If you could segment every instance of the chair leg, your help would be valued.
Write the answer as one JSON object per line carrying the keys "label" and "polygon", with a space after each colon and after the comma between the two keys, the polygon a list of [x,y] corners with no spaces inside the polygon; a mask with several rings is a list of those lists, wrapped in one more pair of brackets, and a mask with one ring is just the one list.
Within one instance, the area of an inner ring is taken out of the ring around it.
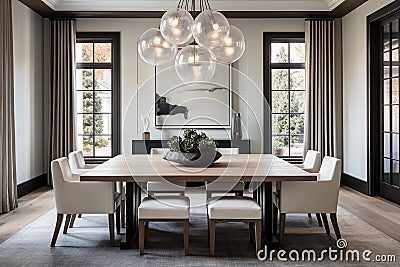
{"label": "chair leg", "polygon": [[67,214],[66,219],[64,223],[64,227],[63,234],[66,234],[68,229],[71,218],[71,214]]}
{"label": "chair leg", "polygon": [[256,255],[258,252],[261,248],[261,220],[257,220],[255,223],[255,231],[256,247]]}
{"label": "chair leg", "polygon": [[120,235],[121,233],[121,206],[118,206],[116,209],[116,223],[117,235]]}
{"label": "chair leg", "polygon": [[322,219],[321,218],[321,214],[320,213],[316,213],[316,217],[319,225],[319,227],[323,227]]}
{"label": "chair leg", "polygon": [[69,228],[73,228],[75,220],[77,215],[75,214],[73,214],[71,218],[70,225],[69,223]]}
{"label": "chair leg", "polygon": [[139,220],[139,249],[140,255],[142,255],[144,254],[144,250],[145,234],[145,222],[143,220]]}
{"label": "chair leg", "polygon": [[312,219],[311,213],[308,213],[308,218]]}
{"label": "chair leg", "polygon": [[82,216],[82,214],[80,214],[79,213],[78,218],[81,218]]}
{"label": "chair leg", "polygon": [[57,217],[55,229],[53,235],[53,239],[52,237],[51,245],[49,246],[53,247],[55,246],[59,232],[60,228],[61,228],[62,222],[64,215],[62,214],[57,214]]}
{"label": "chair leg", "polygon": [[109,226],[110,243],[110,246],[114,246],[115,239],[114,232],[114,214],[108,214]]}
{"label": "chair leg", "polygon": [[122,228],[125,228],[125,212],[126,202],[124,198],[122,201],[121,199],[121,206],[120,204],[121,209],[121,213],[120,216],[121,224]]}
{"label": "chair leg", "polygon": [[331,220],[335,233],[337,239],[341,239],[341,235],[338,224],[337,219],[336,213],[331,213],[330,216]]}
{"label": "chair leg", "polygon": [[213,220],[209,220],[209,224],[210,232],[209,236],[210,238],[210,256],[214,256],[215,252],[215,221]]}
{"label": "chair leg", "polygon": [[184,220],[183,224],[184,230],[184,246],[185,256],[188,256],[189,254],[189,220]]}
{"label": "chair leg", "polygon": [[254,223],[252,222],[247,223],[249,224],[249,237],[250,243],[254,243],[255,241],[254,236],[255,238],[254,229]]}
{"label": "chair leg", "polygon": [[285,226],[286,214],[284,213],[280,213],[280,224],[279,239],[280,237],[279,241],[281,247],[282,246],[284,245],[284,236]]}
{"label": "chair leg", "polygon": [[276,234],[277,233],[278,219],[278,209],[274,204],[273,207],[273,234]]}
{"label": "chair leg", "polygon": [[322,218],[323,222],[326,232],[326,234],[330,235],[328,234],[330,234],[330,230],[328,222],[326,213],[321,213]]}

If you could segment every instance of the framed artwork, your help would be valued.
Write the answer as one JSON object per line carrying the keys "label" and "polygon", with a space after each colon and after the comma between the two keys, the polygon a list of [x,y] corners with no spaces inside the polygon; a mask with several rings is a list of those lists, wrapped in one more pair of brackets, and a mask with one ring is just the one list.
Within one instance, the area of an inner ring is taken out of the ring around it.
{"label": "framed artwork", "polygon": [[229,65],[217,64],[214,76],[209,82],[203,82],[184,84],[178,76],[172,62],[166,66],[156,67],[155,73],[155,128],[231,128],[231,104],[232,99],[231,90],[231,69]]}

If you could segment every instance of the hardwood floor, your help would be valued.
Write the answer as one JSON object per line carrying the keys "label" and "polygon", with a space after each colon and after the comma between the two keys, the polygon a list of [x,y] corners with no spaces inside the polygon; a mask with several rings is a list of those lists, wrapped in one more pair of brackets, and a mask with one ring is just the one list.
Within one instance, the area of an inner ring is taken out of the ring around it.
{"label": "hardwood floor", "polygon": [[[383,199],[364,195],[346,187],[340,188],[339,205],[357,217],[370,225],[400,242],[400,206],[387,201]],[[19,199],[19,207],[15,210],[6,214],[0,215],[0,243],[5,241],[27,225],[34,221],[55,207],[53,190],[49,187],[42,187],[36,191]]]}

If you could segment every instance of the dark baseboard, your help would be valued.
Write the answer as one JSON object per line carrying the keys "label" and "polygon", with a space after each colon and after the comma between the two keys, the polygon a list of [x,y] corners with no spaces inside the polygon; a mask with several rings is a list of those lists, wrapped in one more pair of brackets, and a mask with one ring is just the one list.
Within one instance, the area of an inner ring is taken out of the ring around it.
{"label": "dark baseboard", "polygon": [[45,174],[43,174],[39,176],[31,179],[18,185],[17,186],[17,192],[18,198],[20,198],[38,189],[43,186],[47,185],[47,175]]}
{"label": "dark baseboard", "polygon": [[342,173],[342,175],[341,184],[351,188],[355,190],[364,194],[368,195],[368,183],[362,180],[356,178],[352,176],[345,173]]}

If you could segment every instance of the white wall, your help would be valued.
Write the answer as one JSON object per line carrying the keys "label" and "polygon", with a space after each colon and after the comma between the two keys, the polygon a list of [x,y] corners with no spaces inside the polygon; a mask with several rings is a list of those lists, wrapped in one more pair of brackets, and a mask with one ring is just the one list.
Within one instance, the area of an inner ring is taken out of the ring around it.
{"label": "white wall", "polygon": [[344,172],[356,178],[367,181],[367,105],[367,26],[367,16],[371,14],[390,3],[394,0],[370,0],[365,3],[355,10],[344,17],[343,18],[343,101],[343,130],[344,162]]}
{"label": "white wall", "polygon": [[[135,139],[141,139],[143,128],[139,117],[146,114],[151,109],[154,102],[154,85],[152,81],[145,83],[154,73],[154,69],[139,59],[139,74],[137,78],[137,60],[136,43],[143,32],[150,27],[158,27],[159,19],[77,19],[77,31],[108,31],[121,32],[121,92],[122,116],[127,118],[123,121],[123,152],[130,153],[131,149],[130,140]],[[254,83],[247,80],[241,75],[233,76],[233,93],[237,96],[234,100],[233,108],[242,115],[245,131],[244,135],[251,139],[252,153],[262,152],[262,139],[260,131],[262,127],[263,109],[262,86],[263,82],[263,32],[304,32],[304,19],[233,19],[229,22],[241,29],[246,39],[246,52],[234,67],[250,78]],[[176,130],[169,130],[161,131],[150,126],[151,137],[155,139],[160,138],[167,138],[176,133]],[[208,135],[215,138],[229,138],[229,133],[222,130],[207,130]]]}
{"label": "white wall", "polygon": [[37,14],[17,0],[13,0],[13,30],[14,52],[14,73],[15,95],[15,116],[16,138],[16,171],[18,184],[29,180],[45,173],[44,168],[43,137],[44,130],[43,127],[43,20],[41,16]]}

